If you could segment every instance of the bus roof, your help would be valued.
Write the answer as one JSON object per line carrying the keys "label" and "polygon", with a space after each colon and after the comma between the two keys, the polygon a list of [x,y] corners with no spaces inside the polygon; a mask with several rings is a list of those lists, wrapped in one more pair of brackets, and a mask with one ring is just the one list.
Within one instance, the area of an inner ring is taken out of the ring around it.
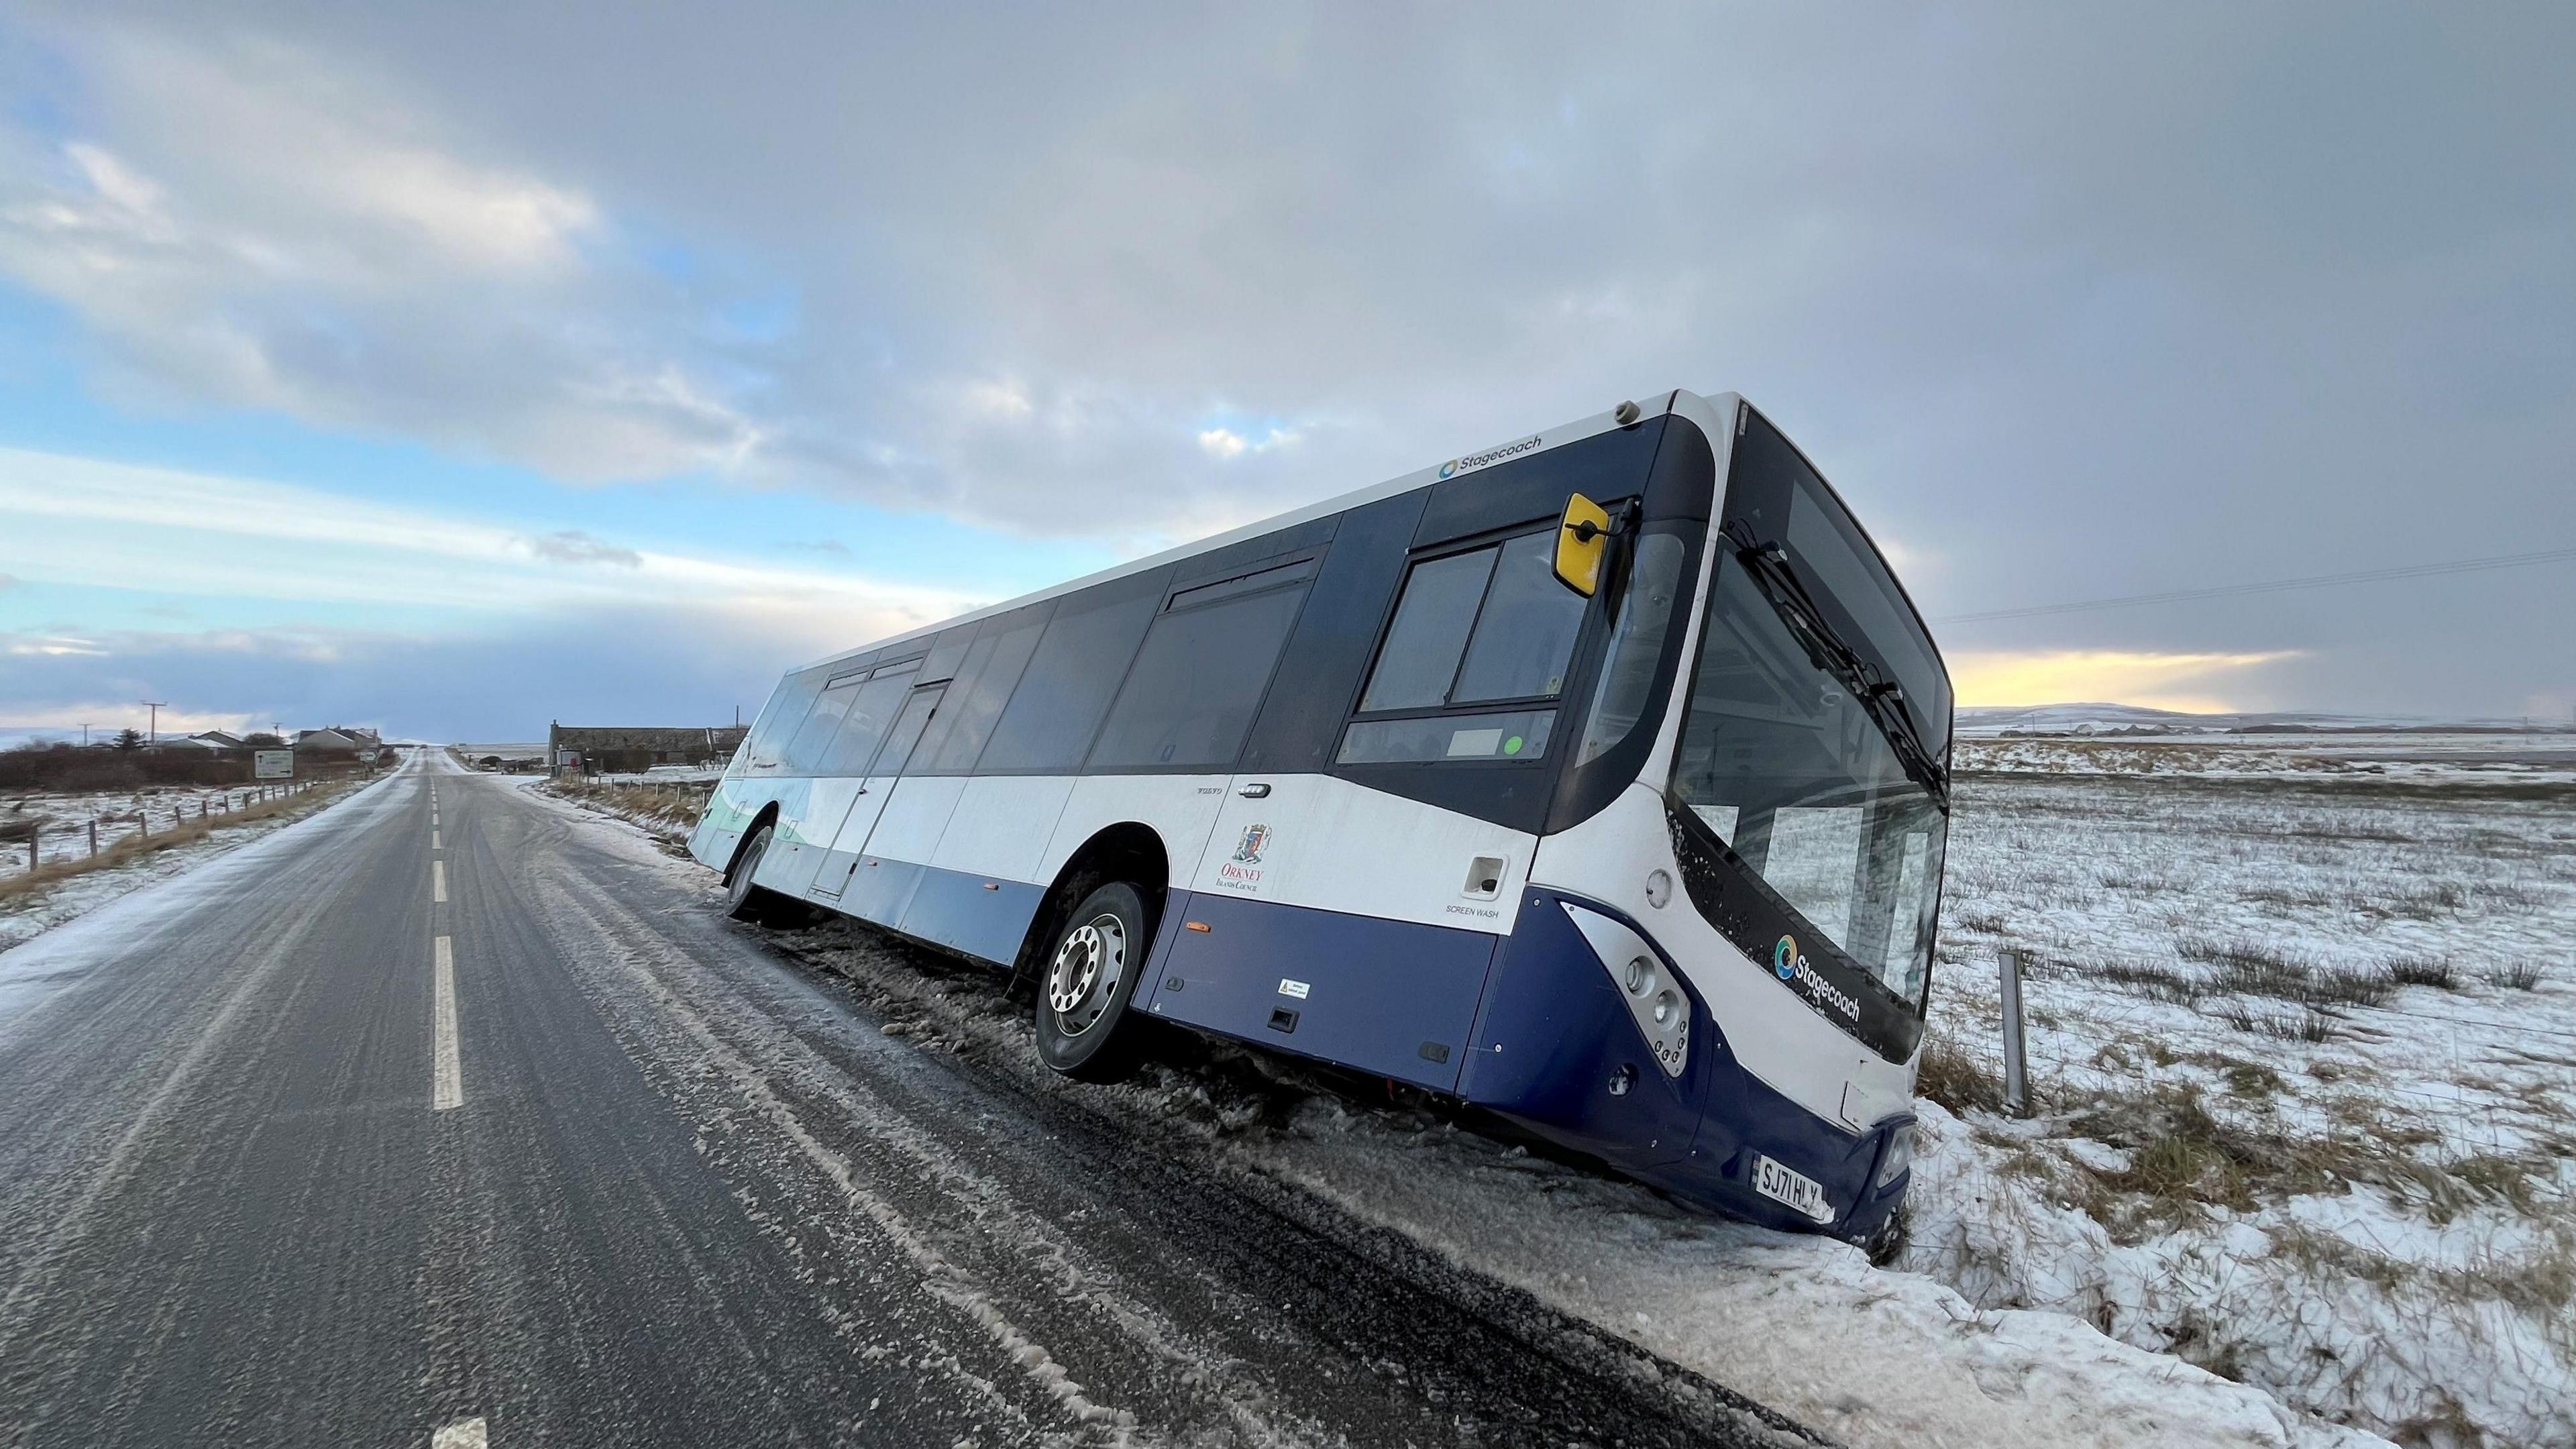
{"label": "bus roof", "polygon": [[[1214,535],[875,641],[838,651],[789,669],[789,676],[830,666],[860,654],[886,649],[958,626],[1182,560],[1307,521],[1340,513],[1493,464],[1532,456],[1623,426],[1610,410],[1473,453]],[[1664,416],[1687,407],[1716,418],[1732,416],[1733,393],[1707,399],[1676,389],[1654,404],[1641,404],[1643,417]]]}

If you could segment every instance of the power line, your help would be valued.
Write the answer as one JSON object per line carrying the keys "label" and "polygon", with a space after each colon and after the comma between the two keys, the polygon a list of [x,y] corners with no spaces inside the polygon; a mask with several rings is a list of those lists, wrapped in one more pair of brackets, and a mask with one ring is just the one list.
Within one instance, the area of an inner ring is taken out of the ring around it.
{"label": "power line", "polygon": [[2075,612],[2480,571],[2576,560],[2576,548],[2562,548],[2522,554],[2411,565],[2289,579],[2240,583],[2076,602],[2003,609],[1948,616],[1931,622],[1943,625],[2001,620]]}

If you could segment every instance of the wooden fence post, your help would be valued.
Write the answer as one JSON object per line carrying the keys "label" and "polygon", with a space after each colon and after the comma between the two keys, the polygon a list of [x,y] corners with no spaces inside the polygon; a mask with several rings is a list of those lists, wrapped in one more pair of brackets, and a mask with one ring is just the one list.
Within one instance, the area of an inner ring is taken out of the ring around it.
{"label": "wooden fence post", "polygon": [[94,858],[98,853],[97,821],[94,815],[88,822],[88,839],[89,855]]}

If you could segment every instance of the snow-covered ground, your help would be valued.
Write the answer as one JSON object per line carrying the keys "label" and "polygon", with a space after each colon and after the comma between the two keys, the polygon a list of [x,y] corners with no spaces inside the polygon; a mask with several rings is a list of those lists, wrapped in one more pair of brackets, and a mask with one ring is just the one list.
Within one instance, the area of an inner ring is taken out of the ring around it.
{"label": "snow-covered ground", "polygon": [[[175,789],[67,794],[15,793],[0,798],[0,819],[8,819],[9,806],[24,802],[26,815],[42,812],[50,822],[39,835],[42,861],[48,866],[89,857],[87,822],[96,819],[101,853],[136,833],[170,834],[173,810],[189,826],[203,821],[212,829],[195,839],[128,857],[0,899],[0,951],[5,951],[141,887],[176,875],[292,824],[348,794],[346,784],[334,784],[312,793],[309,806],[243,821],[224,808],[224,791]],[[0,881],[26,873],[26,846],[12,842],[0,847]],[[236,807],[257,800],[256,790],[236,786],[229,799]]]}
{"label": "snow-covered ground", "polygon": [[[1906,1267],[1941,1279],[1981,1305],[2055,1309],[2266,1388],[2292,1406],[2423,1443],[2576,1444],[2576,809],[2566,766],[2530,756],[2531,739],[2333,736],[2232,740],[1964,742],[1925,1090],[1958,1110],[1927,1104]],[[1992,1110],[1999,1059],[1995,955],[2006,944],[2028,951],[2034,1120],[2015,1122]]]}
{"label": "snow-covered ground", "polygon": [[[41,861],[48,864],[85,858],[91,853],[91,823],[96,825],[96,847],[101,853],[136,832],[163,833],[182,821],[210,820],[219,824],[227,815],[262,798],[259,787],[237,786],[226,789],[175,786],[88,792],[0,791],[0,830],[23,825],[36,826]],[[0,841],[0,881],[29,868],[26,844],[10,830],[11,839]]]}

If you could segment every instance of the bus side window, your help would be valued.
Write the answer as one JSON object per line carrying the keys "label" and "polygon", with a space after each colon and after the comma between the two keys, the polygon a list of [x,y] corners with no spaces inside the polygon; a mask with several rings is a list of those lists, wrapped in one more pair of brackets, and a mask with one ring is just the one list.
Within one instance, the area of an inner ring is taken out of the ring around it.
{"label": "bus side window", "polygon": [[[1307,589],[1291,585],[1228,598],[1196,608],[1178,607],[1156,619],[1091,755],[1090,770],[1164,767],[1222,770],[1233,768]],[[1190,595],[1174,599],[1181,606]]]}
{"label": "bus side window", "polygon": [[964,657],[923,759],[923,773],[964,773],[973,767],[1036,646],[1052,607],[1041,603],[1011,615],[986,620]]}
{"label": "bus side window", "polygon": [[1421,560],[1413,566],[1358,710],[1364,714],[1560,696],[1587,602],[1551,576],[1552,530],[1525,534],[1467,552]]}
{"label": "bus side window", "polygon": [[1071,773],[1078,767],[1140,645],[1170,576],[1168,569],[1086,590],[1062,600],[975,767],[978,772],[1033,771]]}

